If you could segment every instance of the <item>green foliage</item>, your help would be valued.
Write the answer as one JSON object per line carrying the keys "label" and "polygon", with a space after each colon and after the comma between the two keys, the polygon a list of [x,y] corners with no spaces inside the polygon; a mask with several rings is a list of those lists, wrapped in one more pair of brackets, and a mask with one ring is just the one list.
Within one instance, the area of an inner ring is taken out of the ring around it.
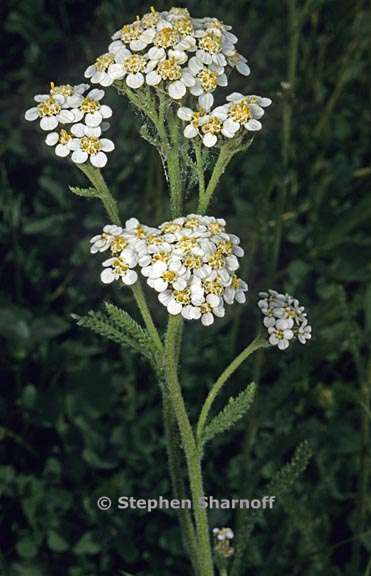
{"label": "green foliage", "polygon": [[227,404],[220,413],[215,416],[204,429],[201,440],[201,446],[218,435],[230,429],[246,414],[253,402],[256,389],[255,383],[251,383],[238,396],[230,398]]}
{"label": "green foliage", "polygon": [[92,187],[83,188],[74,186],[69,186],[70,191],[74,194],[81,197],[95,197],[99,196],[99,195],[96,189]]}
{"label": "green foliage", "polygon": [[107,302],[105,305],[107,313],[90,311],[87,315],[81,318],[77,316],[78,325],[89,329],[105,338],[123,346],[129,345],[137,352],[142,354],[152,361],[154,361],[153,347],[151,339],[146,331],[125,311]]}

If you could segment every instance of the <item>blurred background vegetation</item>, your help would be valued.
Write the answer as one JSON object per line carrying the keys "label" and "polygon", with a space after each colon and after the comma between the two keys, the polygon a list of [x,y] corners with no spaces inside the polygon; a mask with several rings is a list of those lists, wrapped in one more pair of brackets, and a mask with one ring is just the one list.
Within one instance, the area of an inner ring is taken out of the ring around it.
{"label": "blurred background vegetation", "polygon": [[[234,375],[228,392],[238,391],[253,378],[260,383],[255,410],[233,433],[213,444],[205,459],[207,492],[216,497],[257,496],[305,438],[314,446],[314,456],[298,484],[257,524],[250,537],[242,575],[277,576],[370,576],[371,568],[369,462],[371,294],[370,99],[370,10],[368,2],[343,0],[197,0],[184,3],[194,16],[215,15],[233,26],[240,39],[239,48],[248,58],[253,70],[249,78],[236,79],[236,87],[272,98],[273,104],[266,114],[263,129],[246,155],[234,159],[209,212],[228,218],[229,230],[239,234],[247,251],[244,273],[250,284],[249,305],[231,307],[226,317],[207,330],[195,324],[187,326],[183,356],[185,396],[195,415],[213,379],[257,331],[256,292],[271,287],[296,294],[308,309],[315,337],[306,347],[292,346],[288,352],[268,351]],[[9,576],[114,576],[126,573],[164,576],[189,574],[174,512],[99,512],[95,503],[99,495],[170,496],[158,387],[148,367],[137,357],[76,326],[70,314],[83,314],[106,299],[134,310],[129,292],[100,285],[98,260],[89,257],[89,239],[107,220],[99,201],[72,196],[67,187],[84,182],[80,173],[47,149],[34,127],[22,119],[35,94],[46,90],[49,81],[79,83],[87,65],[103,52],[113,31],[150,7],[138,0],[86,1],[7,0],[2,6],[1,143],[1,259],[0,340],[2,360],[0,414],[1,575]],[[136,216],[149,225],[167,218],[167,193],[157,152],[137,134],[140,121],[112,89],[108,97],[115,114],[110,135],[117,145],[104,174],[120,204],[122,218]],[[212,511],[210,524],[235,526],[239,519],[226,512]],[[165,323],[164,312],[156,307],[158,322]],[[155,8],[170,8],[161,0]]]}

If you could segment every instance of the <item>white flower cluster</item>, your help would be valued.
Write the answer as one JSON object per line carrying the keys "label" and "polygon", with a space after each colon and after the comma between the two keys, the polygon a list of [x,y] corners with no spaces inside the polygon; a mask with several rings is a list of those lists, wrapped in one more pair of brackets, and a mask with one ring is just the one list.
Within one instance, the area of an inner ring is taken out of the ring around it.
{"label": "white flower cluster", "polygon": [[97,58],[95,62],[86,69],[85,76],[95,83],[107,86],[122,78],[131,89],[138,89],[145,85],[165,88],[171,98],[178,100],[184,97],[187,92],[198,98],[199,105],[206,110],[210,109],[214,102],[213,92],[220,86],[228,86],[227,72],[234,68],[243,75],[249,75],[250,69],[244,57],[237,52],[235,45],[238,39],[231,31],[231,27],[214,18],[193,19],[186,8],[172,8],[168,11],[158,12],[152,7],[151,11],[133,22],[125,25],[112,36],[113,41],[108,47],[108,51]]}
{"label": "white flower cluster", "polygon": [[264,317],[263,324],[268,329],[269,340],[270,344],[276,346],[281,350],[287,349],[291,341],[297,340],[304,345],[311,337],[311,327],[308,322],[304,307],[300,306],[299,301],[287,294],[281,294],[272,289],[267,292],[262,292],[258,295],[262,298],[258,301],[258,305]]}
{"label": "white flower cluster", "polygon": [[223,558],[227,558],[231,557],[234,553],[234,549],[231,545],[231,541],[234,539],[234,534],[231,528],[227,527],[223,528],[213,528],[214,543],[214,547],[215,553],[219,556]]}
{"label": "white flower cluster", "polygon": [[263,127],[259,120],[264,114],[264,108],[271,104],[271,99],[253,95],[245,96],[239,93],[233,93],[228,96],[224,105],[216,107],[208,112],[201,109],[196,110],[186,107],[179,107],[177,114],[180,119],[188,123],[184,130],[184,137],[191,139],[197,137],[201,138],[204,145],[209,148],[214,146],[225,138],[230,139],[234,137],[243,130],[250,132],[258,131]]}
{"label": "white flower cluster", "polygon": [[111,251],[112,257],[102,264],[105,268],[101,276],[102,281],[108,283],[121,278],[125,285],[134,283],[138,277],[133,269],[138,264],[142,274],[147,280],[148,285],[159,293],[158,299],[172,315],[182,314],[183,318],[199,320],[206,326],[214,323],[214,317],[223,317],[225,313],[225,303],[231,304],[235,301],[243,304],[246,300],[247,284],[235,274],[239,267],[238,258],[244,255],[238,236],[226,233],[225,220],[193,214],[161,224],[158,228],[151,228],[141,224],[134,218],[127,221],[124,228],[109,225],[104,227],[103,233],[91,239],[91,253]]}
{"label": "white flower cluster", "polygon": [[89,90],[90,86],[86,83],[75,86],[69,85],[62,85],[56,86],[52,83],[48,94],[36,95],[34,99],[37,105],[25,111],[25,118],[29,121],[40,120],[40,126],[42,130],[48,131],[45,141],[47,145],[53,146],[56,156],[67,157],[72,152],[71,159],[77,164],[85,163],[88,159],[93,166],[101,168],[107,163],[106,153],[115,149],[112,140],[101,138],[102,132],[110,126],[105,120],[112,116],[112,111],[110,107],[101,103],[105,93],[104,90],[94,88]]}

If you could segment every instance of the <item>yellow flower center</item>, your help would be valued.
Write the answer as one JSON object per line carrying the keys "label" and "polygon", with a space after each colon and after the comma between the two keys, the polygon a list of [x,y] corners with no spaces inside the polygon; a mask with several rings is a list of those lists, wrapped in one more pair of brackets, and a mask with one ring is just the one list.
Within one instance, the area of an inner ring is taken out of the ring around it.
{"label": "yellow flower center", "polygon": [[73,87],[70,85],[62,85],[56,86],[51,81],[51,85],[50,94],[55,95],[55,94],[59,94],[65,96],[71,96],[73,93]]}
{"label": "yellow flower center", "polygon": [[111,53],[107,53],[98,57],[95,62],[95,66],[97,70],[103,72],[107,70],[110,65],[114,62],[114,57]]}
{"label": "yellow flower center", "polygon": [[122,236],[115,236],[111,244],[110,249],[111,247],[111,252],[114,254],[121,252],[127,245],[127,243],[126,239]]}
{"label": "yellow flower center", "polygon": [[200,111],[195,111],[192,118],[191,123],[195,128],[198,128],[200,119],[205,113],[205,111],[203,110],[198,110]]}
{"label": "yellow flower center", "polygon": [[193,25],[191,19],[187,17],[182,17],[177,20],[174,24],[174,28],[179,34],[184,35],[192,35],[193,33]]}
{"label": "yellow flower center", "polygon": [[80,110],[85,113],[91,113],[95,112],[100,109],[101,105],[98,101],[88,97],[85,97],[81,103],[80,106]]}
{"label": "yellow flower center", "polygon": [[208,280],[204,282],[203,281],[203,286],[206,292],[206,293],[211,294],[218,295],[218,296],[222,295],[224,289],[219,280]]}
{"label": "yellow flower center", "polygon": [[178,33],[172,28],[168,27],[164,28],[157,33],[154,39],[154,44],[159,47],[168,48],[174,46],[178,40]]}
{"label": "yellow flower center", "polygon": [[170,14],[171,14],[175,16],[181,16],[185,17],[190,16],[190,14],[187,8],[177,7],[172,7],[170,10]]}
{"label": "yellow flower center", "polygon": [[141,22],[143,26],[145,29],[150,28],[156,26],[160,20],[160,16],[153,6],[151,8],[151,12],[147,14],[146,14],[142,17]]}
{"label": "yellow flower center", "polygon": [[127,73],[136,73],[144,71],[146,65],[146,61],[144,57],[140,55],[136,54],[133,54],[125,59],[123,63],[123,67]]}
{"label": "yellow flower center", "polygon": [[39,116],[43,117],[47,116],[51,116],[55,115],[59,113],[61,109],[61,107],[55,99],[51,96],[48,99],[41,103],[37,106],[39,114]]}
{"label": "yellow flower center", "polygon": [[112,267],[115,274],[120,274],[126,272],[129,268],[129,267],[126,262],[122,259],[120,258],[116,258],[112,263]]}
{"label": "yellow flower center", "polygon": [[222,44],[222,40],[221,36],[216,34],[212,32],[208,32],[199,42],[199,45],[201,49],[211,54],[215,54],[219,52]]}
{"label": "yellow flower center", "polygon": [[209,303],[205,302],[200,305],[201,314],[206,314],[212,311],[212,308]]}
{"label": "yellow flower center", "polygon": [[66,129],[61,129],[59,133],[59,143],[63,145],[67,144],[72,138],[72,135],[65,130]]}
{"label": "yellow flower center", "polygon": [[218,252],[223,255],[228,255],[232,254],[233,250],[233,246],[232,242],[226,241],[222,241],[218,244],[217,248],[217,252]]}
{"label": "yellow flower center", "polygon": [[205,92],[210,92],[216,89],[217,85],[217,79],[218,77],[216,73],[210,70],[206,69],[202,69],[197,75],[202,87]]}
{"label": "yellow flower center", "polygon": [[166,271],[163,275],[163,279],[167,282],[171,283],[172,282],[176,279],[176,273],[172,271]]}
{"label": "yellow flower center", "polygon": [[125,43],[129,43],[130,42],[138,39],[142,33],[142,27],[140,22],[136,21],[131,24],[124,25],[122,28],[121,33],[121,38]]}
{"label": "yellow flower center", "polygon": [[169,233],[171,234],[177,232],[181,230],[181,226],[180,224],[172,223],[167,223],[161,227],[162,232],[166,234]]}
{"label": "yellow flower center", "polygon": [[208,121],[207,123],[203,124],[202,128],[202,132],[205,134],[217,134],[221,132],[222,128],[222,124],[221,120],[216,117],[211,117]]}
{"label": "yellow flower center", "polygon": [[224,23],[220,20],[216,18],[213,18],[208,25],[208,28],[215,28],[221,30],[222,30],[225,28]]}
{"label": "yellow flower center", "polygon": [[212,234],[216,234],[222,231],[223,230],[223,226],[219,223],[218,222],[214,222],[210,224],[209,225],[209,230]]}
{"label": "yellow flower center", "polygon": [[285,308],[285,312],[288,317],[291,318],[295,318],[297,315],[296,311],[292,308],[290,306],[286,306]]}
{"label": "yellow flower center", "polygon": [[241,283],[241,279],[234,275],[232,279],[231,286],[233,289],[238,290],[240,287]]}
{"label": "yellow flower center", "polygon": [[208,263],[211,267],[215,269],[219,269],[223,268],[225,263],[224,258],[220,253],[216,252],[209,258]]}
{"label": "yellow flower center", "polygon": [[176,291],[175,290],[173,294],[175,299],[178,303],[185,304],[189,304],[191,301],[191,294],[189,289],[184,289],[186,290],[180,290]]}
{"label": "yellow flower center", "polygon": [[158,72],[163,80],[168,80],[174,81],[180,79],[182,74],[180,65],[176,61],[174,57],[167,59],[162,62],[158,65]]}
{"label": "yellow flower center", "polygon": [[98,153],[101,149],[101,144],[99,138],[95,137],[91,137],[85,136],[81,138],[80,142],[80,146],[82,150],[90,155],[93,155]]}
{"label": "yellow flower center", "polygon": [[158,245],[162,243],[162,239],[158,236],[154,234],[150,234],[147,238],[147,243],[150,245]]}
{"label": "yellow flower center", "polygon": [[189,269],[197,269],[201,267],[202,265],[202,261],[201,257],[192,255],[187,255],[184,260],[184,266]]}
{"label": "yellow flower center", "polygon": [[192,248],[196,247],[198,243],[196,238],[191,238],[187,236],[183,236],[179,241],[179,246],[182,250],[186,251],[190,251]]}
{"label": "yellow flower center", "polygon": [[251,117],[251,111],[249,106],[245,99],[241,101],[231,105],[228,113],[230,118],[236,122],[243,124],[247,122]]}
{"label": "yellow flower center", "polygon": [[241,59],[241,56],[236,50],[232,55],[228,56],[228,60],[231,65],[236,65],[240,63]]}
{"label": "yellow flower center", "polygon": [[145,235],[146,234],[144,228],[140,225],[138,225],[135,230],[135,235],[139,238],[143,238]]}
{"label": "yellow flower center", "polygon": [[169,253],[167,252],[158,252],[153,255],[153,261],[157,262],[159,261],[163,262],[167,262],[169,259]]}
{"label": "yellow flower center", "polygon": [[196,228],[200,226],[200,222],[199,218],[196,217],[187,219],[184,225],[184,227],[189,228]]}

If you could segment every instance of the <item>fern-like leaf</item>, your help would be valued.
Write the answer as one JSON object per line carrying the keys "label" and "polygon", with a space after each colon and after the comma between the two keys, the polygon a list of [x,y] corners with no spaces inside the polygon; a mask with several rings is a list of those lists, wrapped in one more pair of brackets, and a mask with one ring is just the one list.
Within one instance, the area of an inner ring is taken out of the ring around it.
{"label": "fern-like leaf", "polygon": [[211,439],[216,435],[221,433],[231,428],[249,409],[254,399],[256,386],[255,383],[251,383],[246,389],[241,392],[238,396],[231,398],[227,404],[221,412],[211,420],[211,421],[206,427],[202,435],[201,444],[205,443]]}
{"label": "fern-like leaf", "polygon": [[79,187],[69,186],[70,191],[76,195],[83,197],[95,197],[100,196],[98,192],[95,188],[91,187],[83,188]]}
{"label": "fern-like leaf", "polygon": [[121,329],[114,324],[109,316],[101,312],[96,312],[90,311],[86,316],[78,318],[78,325],[89,329],[109,340],[113,341],[123,346],[128,345],[132,347],[136,351],[144,355],[153,363],[153,359],[152,350],[147,348],[139,343],[126,332]]}
{"label": "fern-like leaf", "polygon": [[137,342],[141,349],[146,349],[150,352],[154,352],[154,346],[152,340],[147,331],[138,324],[125,310],[107,302],[105,305],[106,310],[113,323],[120,329],[127,333],[131,338]]}
{"label": "fern-like leaf", "polygon": [[[284,496],[297,480],[306,468],[313,453],[312,448],[308,441],[303,441],[297,448],[291,461],[281,468],[264,490],[264,495],[271,495],[277,498]],[[263,512],[259,509],[251,509],[248,514],[244,515],[244,519],[236,538],[236,551],[231,573],[231,576],[239,576],[243,563],[246,547],[255,524],[263,516]]]}

